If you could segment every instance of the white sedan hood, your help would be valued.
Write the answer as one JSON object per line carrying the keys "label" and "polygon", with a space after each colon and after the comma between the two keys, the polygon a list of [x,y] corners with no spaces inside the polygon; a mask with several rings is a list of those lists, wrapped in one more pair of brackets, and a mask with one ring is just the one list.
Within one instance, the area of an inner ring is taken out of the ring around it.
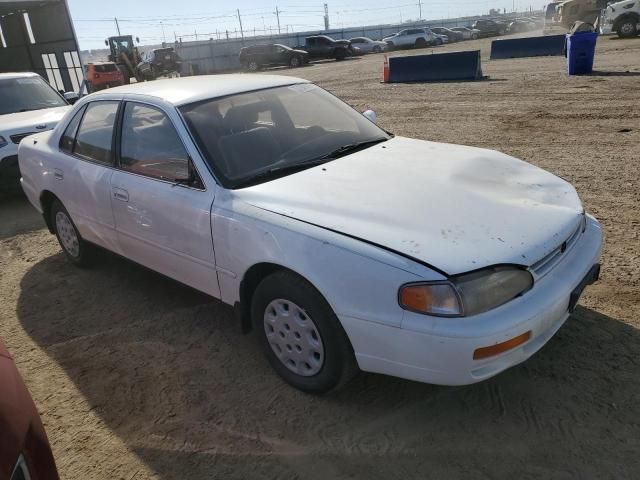
{"label": "white sedan hood", "polygon": [[[72,106],[61,106],[52,108],[36,110],[0,115],[0,131],[8,134],[28,132],[35,132],[53,129]],[[41,127],[37,129],[34,127]]]}
{"label": "white sedan hood", "polygon": [[495,264],[515,264],[529,266],[556,248],[574,232],[581,222],[582,206],[575,189],[567,182],[537,167],[495,151],[397,137],[389,141],[323,165],[256,186],[235,191],[235,195],[251,205],[364,240],[426,263],[452,275]]}

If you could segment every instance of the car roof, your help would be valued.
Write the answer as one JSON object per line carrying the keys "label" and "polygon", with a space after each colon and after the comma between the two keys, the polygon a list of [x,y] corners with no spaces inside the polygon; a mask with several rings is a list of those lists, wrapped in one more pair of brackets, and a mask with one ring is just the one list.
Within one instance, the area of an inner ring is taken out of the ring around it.
{"label": "car roof", "polygon": [[157,80],[137,83],[112,88],[97,92],[91,95],[94,99],[103,96],[108,96],[112,94],[121,94],[126,95],[131,94],[155,97],[177,106],[218,97],[254,91],[262,89],[311,82],[299,78],[276,75],[244,74],[225,74],[223,75],[209,75]]}
{"label": "car roof", "polygon": [[0,73],[0,79],[8,79],[23,78],[34,77],[38,77],[40,76],[36,73],[30,72],[11,72],[7,73]]}

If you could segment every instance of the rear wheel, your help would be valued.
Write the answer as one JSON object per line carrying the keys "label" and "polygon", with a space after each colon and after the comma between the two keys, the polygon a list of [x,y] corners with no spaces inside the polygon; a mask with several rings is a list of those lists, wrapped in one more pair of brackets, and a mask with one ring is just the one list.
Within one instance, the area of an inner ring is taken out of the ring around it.
{"label": "rear wheel", "polygon": [[340,386],[350,379],[358,370],[351,345],[338,319],[327,302],[317,290],[305,280],[297,275],[287,271],[279,271],[267,277],[258,285],[252,299],[251,312],[253,325],[267,358],[271,365],[282,378],[297,389],[312,393],[324,393]]}
{"label": "rear wheel", "polygon": [[638,20],[631,18],[627,19],[623,19],[618,25],[617,32],[620,38],[629,38],[637,36],[637,26]]}
{"label": "rear wheel", "polygon": [[59,200],[54,200],[50,211],[51,225],[53,225],[56,236],[63,251],[68,259],[75,264],[79,266],[86,266],[90,264],[93,253],[93,247],[82,239],[68,212]]}

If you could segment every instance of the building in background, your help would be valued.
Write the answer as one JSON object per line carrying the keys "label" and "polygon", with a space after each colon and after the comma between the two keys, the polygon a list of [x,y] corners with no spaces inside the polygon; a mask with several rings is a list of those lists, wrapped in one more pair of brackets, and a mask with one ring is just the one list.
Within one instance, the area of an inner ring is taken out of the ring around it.
{"label": "building in background", "polygon": [[0,0],[0,72],[20,72],[29,71],[37,73],[47,80],[56,90],[65,92],[70,91],[78,92],[83,80],[83,72],[78,51],[78,44],[66,0]]}

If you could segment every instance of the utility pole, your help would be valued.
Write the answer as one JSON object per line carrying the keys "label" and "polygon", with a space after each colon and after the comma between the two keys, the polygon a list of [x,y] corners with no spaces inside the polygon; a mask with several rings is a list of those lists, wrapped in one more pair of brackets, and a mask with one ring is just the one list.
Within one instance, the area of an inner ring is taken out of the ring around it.
{"label": "utility pole", "polygon": [[163,42],[163,44],[166,43],[166,38],[165,33],[164,26],[162,21],[160,21],[160,25],[162,30]]}
{"label": "utility pole", "polygon": [[420,0],[418,0],[419,12],[419,19],[422,20],[422,1]]}
{"label": "utility pole", "polygon": [[328,4],[326,3],[324,3],[324,9],[325,13],[324,18],[325,30],[329,30],[330,27],[328,9]]}
{"label": "utility pole", "polygon": [[240,31],[242,39],[244,40],[244,36],[242,22],[240,12],[238,8],[237,10],[237,14],[239,22],[240,27]]}
{"label": "utility pole", "polygon": [[280,35],[281,33],[280,24],[279,13],[281,13],[281,10],[280,12],[277,5],[276,8],[275,14],[277,18],[278,32]]}
{"label": "utility pole", "polygon": [[114,19],[116,26],[118,34],[119,37],[121,34],[119,26],[118,20],[115,16]]}

